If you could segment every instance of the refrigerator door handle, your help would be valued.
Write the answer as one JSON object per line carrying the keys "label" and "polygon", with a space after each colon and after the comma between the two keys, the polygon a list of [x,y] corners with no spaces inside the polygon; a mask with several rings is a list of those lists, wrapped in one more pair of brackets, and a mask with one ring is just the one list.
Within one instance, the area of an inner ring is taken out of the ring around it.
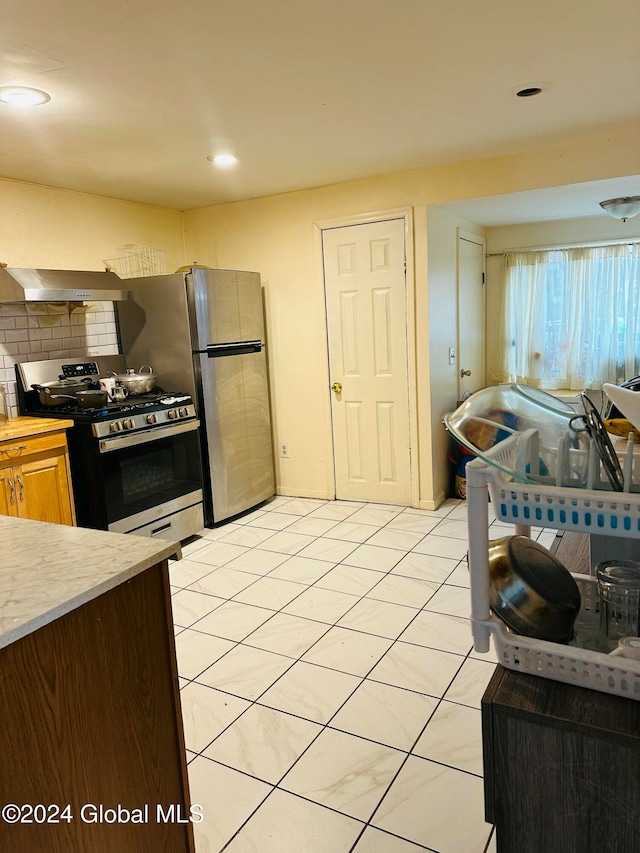
{"label": "refrigerator door handle", "polygon": [[259,339],[254,341],[246,341],[229,343],[213,344],[208,344],[205,351],[208,358],[213,358],[254,353],[262,351],[262,343]]}

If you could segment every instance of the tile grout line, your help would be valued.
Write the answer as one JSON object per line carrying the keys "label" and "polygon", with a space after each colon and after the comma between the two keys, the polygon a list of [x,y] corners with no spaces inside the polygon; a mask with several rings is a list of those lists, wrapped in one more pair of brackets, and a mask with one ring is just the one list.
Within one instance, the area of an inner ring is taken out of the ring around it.
{"label": "tile grout line", "polygon": [[[407,753],[397,771],[393,776],[377,804],[363,828],[363,832],[370,825],[370,821],[377,811],[393,783],[411,755],[418,758],[436,763],[454,770],[466,773],[477,778],[483,778],[477,775],[445,763],[434,761],[414,754],[413,751],[418,741],[426,729],[429,723],[440,706],[447,691],[457,676],[464,662],[469,655],[463,657],[462,662],[447,685],[441,697],[435,697],[428,694],[419,694],[426,695],[438,700],[435,706],[418,734],[412,744],[409,750],[404,750],[366,738],[351,732],[342,732],[348,736],[375,743],[388,749],[392,749],[401,753]],[[248,821],[262,804],[266,801],[273,791],[277,789],[301,798],[313,803],[329,809],[333,811],[355,820],[362,821],[360,818],[356,818],[339,810],[318,802],[293,791],[279,787],[282,781],[302,758],[321,735],[328,729],[342,731],[342,730],[331,727],[330,723],[344,706],[353,696],[358,689],[365,683],[371,672],[379,662],[379,659],[372,666],[365,676],[361,677],[360,683],[354,687],[354,690],[346,697],[341,705],[335,711],[325,724],[320,724],[320,729],[316,735],[305,748],[275,784],[271,783],[266,784],[273,784],[272,790],[243,823],[237,830],[236,835]],[[250,705],[236,718],[232,721],[208,744],[197,754],[207,759],[241,773],[258,781],[264,782],[267,781],[244,771],[220,761],[209,757],[203,754],[206,749],[214,743],[220,737],[252,707],[256,705],[261,705],[260,700],[261,696],[269,690],[285,673],[283,673],[276,681],[254,700],[252,700]],[[276,711],[297,717],[298,716],[266,704],[261,707],[266,707]],[[309,718],[299,717],[301,719],[307,720]],[[386,652],[381,655],[380,661],[384,655]],[[219,688],[210,688],[214,690]],[[313,723],[318,721],[309,721]],[[411,691],[417,693],[419,691]],[[230,839],[228,844],[233,839]]]}
{"label": "tile grout line", "polygon": [[[356,737],[361,740],[377,744],[386,748],[395,750],[406,754],[400,766],[378,801],[376,806],[369,818],[365,823],[360,834],[352,846],[351,851],[355,848],[367,827],[371,825],[370,822],[388,793],[391,786],[397,777],[398,774],[405,765],[410,755],[429,761],[434,761],[421,756],[417,756],[413,751],[417,743],[424,733],[432,719],[434,715],[445,699],[445,694],[450,688],[453,682],[458,676],[464,663],[469,660],[472,649],[463,655],[453,652],[444,652],[444,650],[435,648],[433,650],[443,652],[447,654],[454,654],[462,660],[440,697],[429,697],[437,700],[436,704],[408,750],[398,748],[363,736],[352,732],[347,732],[334,726],[329,725],[331,722],[353,696],[356,691],[367,681],[377,683],[388,684],[388,682],[375,682],[370,677],[371,673],[389,651],[398,643],[403,643],[420,648],[431,649],[431,647],[420,644],[401,640],[401,636],[418,617],[423,612],[438,612],[436,611],[426,611],[425,608],[434,595],[445,586],[450,586],[456,589],[463,589],[466,587],[460,587],[453,584],[447,584],[446,582],[465,560],[465,558],[457,559],[455,564],[447,576],[441,581],[431,581],[429,582],[437,584],[436,589],[432,590],[431,594],[420,608],[416,608],[396,601],[387,601],[384,599],[376,599],[368,595],[387,577],[397,577],[402,578],[406,577],[415,580],[427,580],[423,578],[418,578],[397,574],[391,574],[396,565],[409,554],[413,552],[413,548],[422,542],[426,536],[433,532],[433,529],[439,525],[441,521],[447,518],[448,513],[440,517],[432,529],[422,536],[422,537],[409,551],[404,548],[396,548],[393,550],[400,550],[404,553],[392,565],[383,572],[375,572],[380,575],[380,579],[370,588],[365,592],[361,594],[346,593],[341,590],[331,590],[331,588],[318,586],[316,585],[332,571],[340,566],[350,567],[363,571],[377,571],[364,566],[352,566],[348,563],[342,561],[349,558],[349,554],[344,557],[339,563],[334,564],[325,572],[319,577],[309,584],[300,582],[305,588],[292,599],[283,605],[276,611],[272,611],[272,615],[263,623],[250,631],[246,636],[239,640],[228,640],[228,638],[219,638],[235,644],[222,655],[193,678],[189,679],[184,679],[188,684],[193,682],[197,683],[201,686],[205,686],[223,693],[226,692],[210,685],[204,685],[196,680],[205,672],[228,654],[239,646],[253,649],[256,648],[262,651],[269,651],[270,654],[276,654],[282,657],[291,659],[291,665],[285,669],[282,673],[253,700],[249,700],[250,704],[227,726],[212,739],[203,749],[196,753],[196,757],[198,756],[230,768],[251,778],[256,779],[260,778],[236,768],[210,758],[204,755],[204,751],[210,746],[249,710],[257,705],[261,707],[271,707],[260,702],[261,697],[276,684],[285,674],[289,672],[296,663],[301,662],[332,671],[343,673],[345,670],[335,669],[324,664],[311,661],[304,661],[303,657],[310,651],[335,627],[343,628],[352,632],[391,641],[389,646],[374,662],[364,676],[356,675],[353,673],[346,673],[346,674],[359,679],[359,682],[328,719],[327,722],[320,724],[315,720],[310,722],[317,723],[320,727],[315,736],[275,784],[267,795],[256,807],[231,837],[224,845],[223,850],[227,847],[256,812],[269,798],[275,789],[286,791],[286,789],[279,787],[280,783],[307,752],[315,741],[326,731],[337,731],[342,732],[350,737]],[[247,642],[253,633],[260,630],[263,626],[268,624],[274,616],[283,613],[284,609],[293,602],[306,591],[312,588],[334,592],[344,595],[352,595],[356,599],[352,605],[336,620],[332,622],[327,622],[311,619],[306,616],[300,616],[296,614],[287,614],[306,621],[315,622],[326,625],[326,630],[305,650],[296,657],[291,657],[278,652],[271,652],[271,651],[252,646]],[[410,621],[405,625],[397,636],[393,638],[383,637],[379,634],[375,634],[347,626],[342,626],[337,623],[348,614],[356,605],[365,600],[368,601],[381,601],[392,605],[402,607],[411,607],[416,611]],[[393,518],[380,527],[365,540],[361,542],[353,543],[354,547],[350,554],[362,545],[366,544],[373,536],[382,531],[396,518],[405,510],[399,510]],[[268,549],[259,548],[263,541],[267,541],[282,532],[286,532],[287,528],[292,525],[287,525],[286,527],[276,531],[271,535],[254,546],[239,546],[246,547],[248,551],[258,551],[263,550],[269,553],[284,553],[282,552],[268,552]],[[345,815],[345,813],[305,797],[294,792],[287,792],[295,796],[342,815]],[[255,580],[242,590],[233,594],[238,595],[246,589],[250,589],[260,579],[270,576],[272,572],[276,571],[281,566],[276,566],[264,575],[257,576]],[[207,616],[214,612],[222,605],[218,605],[212,609],[209,613],[199,618],[193,623],[185,628],[198,632],[197,624]],[[452,769],[478,778],[477,774],[446,764],[446,762],[438,762],[433,762]],[[260,608],[260,605],[254,604],[250,602],[238,602],[232,597],[226,597],[222,603],[237,603]],[[322,534],[313,536],[313,541],[322,538],[332,538],[325,535],[334,527],[347,520],[348,517],[340,521],[336,521],[332,528]],[[311,513],[315,511],[316,507],[302,516],[298,514],[292,514],[294,520],[290,523],[295,524],[297,520],[303,519]],[[288,711],[274,708],[276,712],[301,719],[306,720],[309,718],[300,717]],[[400,689],[408,690],[419,695],[430,696],[419,691],[393,684],[390,686]],[[207,572],[203,577],[207,576],[222,568],[228,567],[226,563],[221,566],[213,567],[211,572]],[[298,556],[298,552],[294,554],[288,554],[284,562],[279,565],[284,565],[292,557]],[[417,842],[405,839],[411,843],[415,844],[425,850],[432,849],[421,845]],[[393,549],[393,546],[377,545],[374,542],[373,547]],[[449,512],[453,511],[460,506],[461,502],[457,502],[451,508]],[[393,837],[403,838],[384,830],[379,830]],[[348,817],[362,823],[363,821],[350,815],[346,815]],[[305,559],[323,559],[319,557],[308,557]],[[217,637],[217,635],[211,635],[201,631],[199,632],[210,636]],[[222,536],[219,540],[212,540],[212,542],[219,541],[224,541]],[[231,569],[234,571],[242,571],[242,569]],[[491,835],[490,836],[486,846],[490,843]],[[351,541],[335,539],[334,541]],[[180,589],[187,589],[190,587],[180,587]],[[189,559],[190,555],[185,555],[186,559]],[[457,614],[449,614],[455,618]],[[351,515],[355,514],[358,510],[356,509]],[[453,704],[463,705],[463,703],[455,703]],[[236,558],[231,558],[227,563],[231,561]],[[197,583],[197,581],[193,581],[190,583]],[[267,609],[271,611],[271,608],[262,608]],[[277,506],[273,511],[277,511]],[[303,546],[302,550],[308,546]],[[208,593],[201,593],[200,594],[205,595]],[[264,783],[264,779],[259,781]],[[310,534],[300,534],[303,535],[312,535]],[[261,528],[265,530],[270,528]],[[426,553],[425,556],[431,556]],[[240,697],[246,700],[246,697]]]}

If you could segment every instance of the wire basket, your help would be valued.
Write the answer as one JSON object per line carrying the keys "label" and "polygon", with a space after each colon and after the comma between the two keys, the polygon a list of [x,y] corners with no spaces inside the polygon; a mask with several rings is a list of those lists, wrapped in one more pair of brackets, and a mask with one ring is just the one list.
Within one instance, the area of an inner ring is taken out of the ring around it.
{"label": "wire basket", "polygon": [[122,279],[159,275],[166,274],[166,268],[165,251],[138,244],[127,244],[119,248],[120,257],[103,261],[109,270],[113,270]]}

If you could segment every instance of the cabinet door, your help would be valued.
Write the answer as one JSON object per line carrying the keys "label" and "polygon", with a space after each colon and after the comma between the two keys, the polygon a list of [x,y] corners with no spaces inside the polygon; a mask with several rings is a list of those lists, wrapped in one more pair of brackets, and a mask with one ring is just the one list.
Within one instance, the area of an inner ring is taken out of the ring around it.
{"label": "cabinet door", "polygon": [[18,514],[17,509],[17,494],[15,490],[15,474],[12,467],[0,468],[0,515],[6,515],[15,516]]}
{"label": "cabinet door", "polygon": [[[188,820],[190,804],[173,636],[169,633],[171,601],[165,560],[1,649],[0,802],[70,804],[73,820],[56,823],[3,824],[0,830],[1,853],[167,853],[194,853],[193,829]],[[119,803],[130,810],[149,803],[149,822],[85,823],[78,817],[81,804],[102,804],[109,809]],[[156,818],[156,803],[170,816],[168,823]]]}
{"label": "cabinet door", "polygon": [[73,525],[73,520],[69,494],[69,489],[64,452],[24,462],[15,468],[15,486],[18,499],[18,513],[21,517],[54,523]]}

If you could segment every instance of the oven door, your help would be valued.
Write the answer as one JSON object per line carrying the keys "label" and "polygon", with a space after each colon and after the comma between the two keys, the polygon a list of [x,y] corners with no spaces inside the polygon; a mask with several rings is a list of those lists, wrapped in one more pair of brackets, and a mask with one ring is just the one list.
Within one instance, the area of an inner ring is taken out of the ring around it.
{"label": "oven door", "polygon": [[198,430],[200,421],[191,420],[132,434],[123,434],[101,439],[98,443],[105,497],[108,529],[117,532],[150,532],[141,529],[159,519],[165,519],[175,513],[191,510],[202,505],[202,479]]}

